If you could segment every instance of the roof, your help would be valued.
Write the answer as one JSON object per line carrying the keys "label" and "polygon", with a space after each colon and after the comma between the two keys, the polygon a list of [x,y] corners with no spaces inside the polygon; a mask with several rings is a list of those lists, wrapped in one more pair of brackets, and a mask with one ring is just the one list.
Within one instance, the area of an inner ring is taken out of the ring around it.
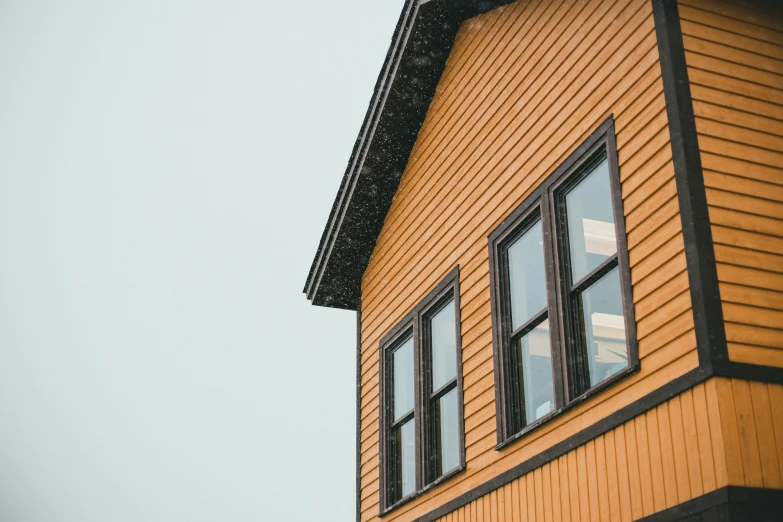
{"label": "roof", "polygon": [[357,310],[360,302],[362,278],[439,81],[461,22],[514,0],[406,0],[394,33],[369,106],[309,273],[304,291],[314,305]]}

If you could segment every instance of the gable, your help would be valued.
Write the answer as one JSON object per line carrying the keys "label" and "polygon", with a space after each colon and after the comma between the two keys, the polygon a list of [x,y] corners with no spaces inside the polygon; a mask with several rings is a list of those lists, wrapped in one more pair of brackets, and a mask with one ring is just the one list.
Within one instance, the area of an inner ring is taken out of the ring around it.
{"label": "gable", "polygon": [[304,291],[313,304],[355,310],[359,306],[361,280],[431,101],[462,21],[510,2],[512,0],[406,0],[370,104],[309,273]]}
{"label": "gable", "polygon": [[[452,270],[459,266],[465,437],[467,471],[382,518],[387,520],[434,520],[454,509],[450,503],[478,484],[490,483],[548,448],[562,443],[592,423],[616,413],[639,397],[694,369],[698,364],[691,300],[652,1],[640,0],[616,2],[521,0],[463,23],[362,281],[360,347],[360,511],[362,520],[375,520],[380,502],[379,418],[381,409],[380,341]],[[559,419],[497,451],[497,391],[493,335],[490,270],[488,236],[539,188],[609,117],[613,121],[623,199],[641,369],[616,386],[624,393],[601,395],[564,413]]]}

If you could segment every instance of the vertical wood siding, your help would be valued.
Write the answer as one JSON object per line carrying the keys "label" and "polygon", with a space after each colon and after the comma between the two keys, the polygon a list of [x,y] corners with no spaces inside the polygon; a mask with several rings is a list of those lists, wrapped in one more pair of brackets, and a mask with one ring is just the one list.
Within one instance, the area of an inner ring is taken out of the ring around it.
{"label": "vertical wood siding", "polygon": [[[697,366],[696,344],[657,47],[650,0],[521,0],[463,23],[362,282],[361,520],[375,520],[379,511],[378,345],[380,338],[458,263],[460,268],[467,471],[385,516],[383,520],[412,520],[548,448]],[[501,451],[495,451],[496,435],[487,235],[611,113],[615,121],[642,370]],[[534,491],[556,498],[573,519],[584,513],[651,508],[637,503],[643,469],[646,482],[680,486],[660,497],[667,507],[700,486],[690,482],[689,468],[676,469],[674,455],[687,455],[687,447],[671,446],[671,458],[670,473],[686,476],[678,482],[656,478],[656,467],[627,457],[629,448],[650,454],[660,431],[638,433],[636,424],[599,440],[557,464],[537,471],[521,486],[507,487],[470,506],[474,520],[493,520],[498,509],[518,509],[547,519],[553,506]],[[588,499],[571,501],[556,484],[560,482],[575,490],[588,474],[600,478],[592,492],[607,503],[593,506]],[[620,495],[609,481],[620,481],[628,486],[631,497]],[[678,420],[674,428],[684,433],[699,425]],[[598,468],[591,466],[601,448]],[[626,473],[634,473],[633,485]]]}
{"label": "vertical wood siding", "polygon": [[718,379],[717,388],[727,465],[728,481],[730,485],[783,489],[783,406],[783,386],[774,384],[757,383],[734,379]]}
{"label": "vertical wood siding", "polygon": [[506,522],[525,520],[529,522],[606,522],[637,520],[728,485],[782,489],[783,485],[783,408],[773,406],[783,403],[783,386],[728,379],[711,379],[520,478],[438,520],[442,521],[477,522]]}
{"label": "vertical wood siding", "polygon": [[783,202],[783,6],[776,13],[762,12],[723,1],[682,0],[680,6],[683,34],[712,225],[730,359],[737,361],[783,367]]}

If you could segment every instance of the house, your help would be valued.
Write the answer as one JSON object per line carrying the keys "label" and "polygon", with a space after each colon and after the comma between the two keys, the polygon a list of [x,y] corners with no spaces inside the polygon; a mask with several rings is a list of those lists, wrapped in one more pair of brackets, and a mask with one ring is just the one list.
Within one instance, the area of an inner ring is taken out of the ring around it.
{"label": "house", "polygon": [[783,6],[771,1],[696,0],[407,0],[304,289],[313,304],[357,311],[357,519],[393,521],[783,520],[783,55]]}

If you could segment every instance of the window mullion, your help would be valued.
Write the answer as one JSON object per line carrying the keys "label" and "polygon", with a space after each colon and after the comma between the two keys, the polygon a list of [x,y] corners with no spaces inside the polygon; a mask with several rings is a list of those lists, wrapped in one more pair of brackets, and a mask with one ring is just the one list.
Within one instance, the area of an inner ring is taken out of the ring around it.
{"label": "window mullion", "polygon": [[547,294],[547,304],[550,329],[550,340],[553,359],[553,374],[556,409],[565,405],[569,398],[566,390],[568,381],[568,366],[566,362],[564,340],[563,308],[560,290],[558,263],[560,257],[558,247],[559,237],[554,206],[557,202],[556,198],[552,198],[545,192],[542,196],[541,211]]}
{"label": "window mullion", "polygon": [[498,252],[499,268],[498,272],[500,298],[499,303],[498,326],[500,330],[501,344],[500,352],[497,357],[499,365],[498,372],[498,381],[503,399],[500,411],[502,412],[500,425],[503,432],[503,437],[507,437],[517,430],[515,419],[520,418],[517,405],[519,401],[514,400],[515,388],[513,378],[515,372],[510,345],[511,323],[509,275],[508,251],[504,248]]}
{"label": "window mullion", "polygon": [[428,423],[428,408],[423,399],[426,376],[426,367],[424,354],[423,329],[421,325],[421,314],[417,311],[414,318],[413,328],[414,350],[414,395],[415,399],[414,404],[415,413],[414,418],[415,425],[416,471],[416,491],[422,490],[426,482],[425,475],[427,453],[423,443],[427,438],[424,432]]}
{"label": "window mullion", "polygon": [[505,406],[504,411],[504,428],[506,438],[521,429],[524,425],[525,413],[525,407],[523,398],[519,396],[520,380],[521,376],[518,371],[519,367],[516,354],[512,347],[511,339],[512,329],[510,273],[508,250],[504,247],[501,257],[502,266],[501,270],[502,278],[502,316],[501,321],[503,353],[501,357],[504,366],[501,373]]}

